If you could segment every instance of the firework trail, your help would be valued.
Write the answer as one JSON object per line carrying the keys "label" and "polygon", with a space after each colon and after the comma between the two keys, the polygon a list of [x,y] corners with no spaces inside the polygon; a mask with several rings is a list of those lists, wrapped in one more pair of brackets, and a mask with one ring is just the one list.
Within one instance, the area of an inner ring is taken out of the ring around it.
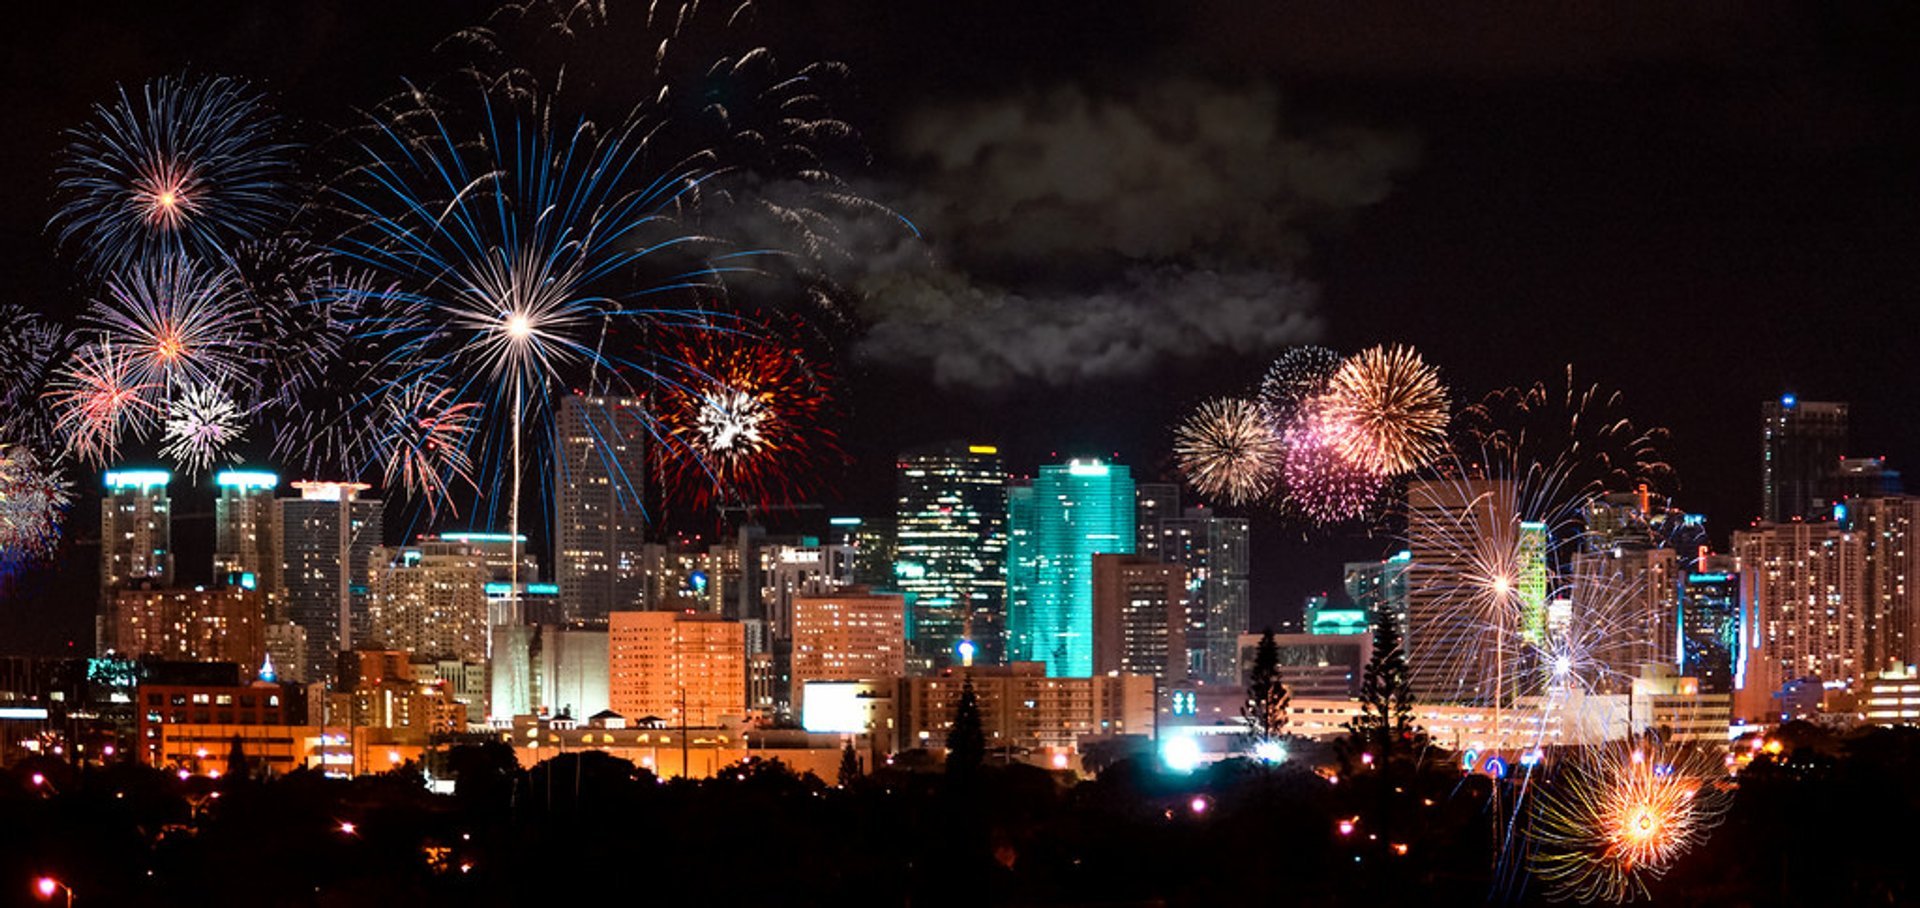
{"label": "firework trail", "polygon": [[1664,428],[1638,429],[1631,419],[1619,413],[1620,393],[1604,391],[1599,385],[1579,386],[1569,365],[1562,383],[1552,386],[1540,381],[1525,389],[1511,387],[1490,393],[1481,400],[1462,409],[1454,421],[1455,444],[1464,452],[1549,464],[1565,461],[1571,483],[1585,492],[1633,492],[1644,482],[1656,494],[1670,495],[1678,491],[1678,477],[1660,455],[1668,434]]}
{"label": "firework trail", "polygon": [[382,399],[383,418],[379,421],[379,433],[372,445],[372,453],[382,466],[382,476],[389,487],[402,489],[427,504],[431,515],[444,503],[452,505],[452,485],[456,482],[475,489],[468,446],[477,426],[480,404],[456,402],[450,389],[417,380],[398,393],[386,393]]}
{"label": "firework trail", "polygon": [[1388,478],[1353,463],[1345,457],[1341,435],[1350,429],[1311,407],[1293,416],[1282,436],[1280,471],[1287,503],[1310,520],[1326,525],[1364,519],[1377,510],[1389,485]]}
{"label": "firework trail", "polygon": [[1281,464],[1282,446],[1265,409],[1255,402],[1234,398],[1220,398],[1204,402],[1176,430],[1174,448],[1181,472],[1200,493],[1235,506],[1246,504],[1265,498],[1272,489]]}
{"label": "firework trail", "polygon": [[244,437],[243,413],[219,387],[211,384],[191,388],[175,396],[168,404],[163,426],[161,455],[175,460],[191,477],[208,468]]}
{"label": "firework trail", "polygon": [[1707,749],[1664,747],[1652,740],[1633,739],[1573,751],[1546,783],[1535,787],[1527,831],[1533,848],[1527,864],[1554,900],[1625,902],[1650,897],[1649,882],[1664,875],[1680,857],[1705,840],[1731,803],[1731,785],[1720,753]]}
{"label": "firework trail", "polygon": [[1326,393],[1330,381],[1345,359],[1337,352],[1324,347],[1308,345],[1290,348],[1270,366],[1259,387],[1259,399],[1277,422],[1291,420],[1302,406]]}
{"label": "firework trail", "polygon": [[69,331],[38,313],[16,305],[0,306],[0,412],[6,415],[0,422],[0,441],[28,444],[40,450],[54,450],[56,417],[43,391],[50,386],[56,372],[75,352],[77,338]]}
{"label": "firework trail", "polygon": [[332,380],[352,327],[344,316],[366,293],[371,281],[350,271],[307,240],[290,235],[243,244],[226,261],[226,271],[232,282],[246,353],[245,405],[251,410],[269,413],[276,424],[297,422],[291,410]]}
{"label": "firework trail", "polygon": [[134,371],[134,382],[154,392],[156,405],[174,389],[243,382],[247,352],[237,301],[225,274],[175,254],[136,262],[106,279],[106,296],[93,302],[85,319],[103,341],[126,355]]}
{"label": "firework trail", "polygon": [[1342,455],[1356,466],[1384,476],[1411,472],[1425,466],[1444,449],[1449,418],[1447,392],[1435,372],[1411,347],[1373,347],[1347,359],[1329,380],[1327,393],[1315,404],[1330,419],[1347,425],[1340,434]]}
{"label": "firework trail", "polygon": [[135,95],[122,86],[115,101],[95,106],[89,122],[66,133],[68,144],[57,170],[57,210],[51,222],[61,242],[77,249],[91,270],[108,273],[157,256],[183,254],[215,262],[231,244],[263,234],[292,209],[283,191],[292,174],[291,147],[274,141],[282,123],[246,83],[232,78],[179,75],[152,80]]}
{"label": "firework trail", "polygon": [[712,329],[674,332],[662,345],[670,361],[680,364],[662,378],[658,409],[665,439],[666,472],[671,485],[688,493],[700,508],[717,497],[764,508],[789,501],[806,490],[806,477],[820,465],[843,458],[827,419],[833,411],[832,377],[792,346],[757,331]]}
{"label": "firework trail", "polygon": [[70,452],[83,462],[102,467],[117,454],[122,436],[128,433],[143,437],[162,413],[155,400],[161,388],[140,381],[141,372],[134,359],[109,343],[88,343],[57,371],[45,396],[56,419],[56,434]]}
{"label": "firework trail", "polygon": [[11,575],[27,565],[51,557],[59,539],[62,521],[71,500],[70,490],[55,468],[42,463],[29,447],[19,444],[0,444],[0,576]]}

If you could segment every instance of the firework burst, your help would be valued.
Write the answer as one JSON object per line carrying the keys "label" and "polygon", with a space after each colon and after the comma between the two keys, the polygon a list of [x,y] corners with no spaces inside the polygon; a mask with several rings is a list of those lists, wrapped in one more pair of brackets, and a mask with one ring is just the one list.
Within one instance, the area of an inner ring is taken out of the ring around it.
{"label": "firework burst", "polygon": [[786,501],[804,490],[805,468],[841,457],[833,432],[824,423],[832,411],[831,378],[794,348],[761,335],[740,330],[681,331],[666,347],[672,360],[684,364],[663,380],[659,416],[667,437],[670,481],[703,507],[715,497],[764,507]]}
{"label": "firework burst", "polygon": [[1325,394],[1330,381],[1344,361],[1340,354],[1328,348],[1316,346],[1298,346],[1289,349],[1270,366],[1260,385],[1259,399],[1277,421],[1290,419],[1306,403]]}
{"label": "firework burst", "polygon": [[1353,463],[1344,454],[1343,434],[1351,430],[1346,424],[1334,421],[1322,413],[1309,409],[1296,416],[1283,432],[1280,471],[1288,503],[1301,514],[1318,523],[1331,524],[1363,519],[1376,510],[1389,483],[1387,478]]}
{"label": "firework burst", "polygon": [[232,384],[245,380],[245,339],[233,290],[224,274],[177,255],[140,261],[106,279],[106,297],[93,303],[86,319],[105,341],[128,355],[139,383],[163,395],[177,388]]}
{"label": "firework burst", "polygon": [[143,436],[162,412],[153,399],[161,389],[155,385],[143,383],[135,359],[108,343],[92,343],[82,347],[70,361],[58,370],[45,396],[56,418],[56,433],[74,455],[84,462],[102,466],[115,455],[125,432]]}
{"label": "firework burst", "polygon": [[31,444],[42,451],[55,449],[54,432],[56,418],[42,392],[49,386],[59,367],[73,355],[76,339],[72,333],[40,314],[16,305],[0,306],[0,412],[7,415],[0,427],[0,439]]}
{"label": "firework burst", "polygon": [[379,433],[373,444],[373,453],[381,464],[386,485],[403,489],[426,502],[430,512],[436,512],[442,503],[452,504],[452,483],[474,487],[468,446],[477,426],[480,404],[457,402],[451,390],[422,381],[411,384],[403,391],[385,394]]}
{"label": "firework burst", "polygon": [[1572,367],[1568,365],[1562,383],[1537,382],[1527,388],[1511,387],[1493,392],[1461,410],[1454,420],[1455,447],[1472,456],[1504,456],[1525,462],[1552,464],[1563,461],[1571,483],[1583,491],[1631,492],[1644,483],[1657,495],[1678,492],[1678,478],[1659,452],[1668,435],[1664,428],[1638,429],[1632,420],[1619,412],[1621,396],[1595,385],[1581,386],[1575,380]]}
{"label": "firework burst", "polygon": [[0,444],[0,575],[9,574],[23,565],[50,557],[59,539],[61,524],[70,502],[70,491],[55,469],[46,465],[24,444]]}
{"label": "firework burst", "polygon": [[164,421],[162,455],[173,459],[192,476],[207,469],[232,446],[243,439],[242,410],[218,387],[211,384],[191,388],[173,398],[168,404]]}
{"label": "firework burst", "polygon": [[182,253],[213,262],[228,245],[262,234],[292,209],[282,190],[291,176],[290,147],[274,141],[281,122],[265,106],[263,97],[241,81],[226,77],[165,76],[147,83],[136,95],[121,87],[115,102],[95,106],[88,124],[67,132],[68,145],[57,172],[58,207],[52,222],[62,242],[74,245],[92,269],[109,272],[154,255]]}
{"label": "firework burst", "polygon": [[1529,833],[1534,848],[1528,866],[1555,900],[1624,902],[1651,896],[1647,885],[1670,870],[1675,861],[1705,839],[1729,805],[1731,784],[1719,755],[1705,750],[1662,747],[1657,742],[1629,740],[1573,752],[1547,784],[1535,788]]}
{"label": "firework burst", "polygon": [[1444,449],[1449,416],[1447,392],[1435,372],[1411,347],[1373,347],[1345,360],[1328,381],[1328,392],[1314,404],[1329,419],[1346,425],[1339,434],[1342,456],[1359,468],[1381,475],[1405,474],[1422,468]]}
{"label": "firework burst", "polygon": [[1266,497],[1272,489],[1280,466],[1281,445],[1263,408],[1255,402],[1234,398],[1220,398],[1204,402],[1176,431],[1174,448],[1182,472],[1199,492],[1232,505],[1248,504]]}

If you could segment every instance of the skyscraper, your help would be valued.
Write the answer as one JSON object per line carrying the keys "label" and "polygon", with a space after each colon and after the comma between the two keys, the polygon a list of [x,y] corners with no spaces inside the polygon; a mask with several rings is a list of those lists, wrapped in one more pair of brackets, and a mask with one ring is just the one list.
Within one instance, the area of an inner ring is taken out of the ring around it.
{"label": "skyscraper", "polygon": [[477,546],[459,542],[438,541],[398,547],[374,549],[370,605],[371,641],[376,645],[417,655],[479,663],[488,657],[488,603],[485,588],[490,575],[485,556]]}
{"label": "skyscraper", "polygon": [[336,655],[367,635],[367,608],[372,550],[382,542],[384,502],[359,496],[366,484],[327,482],[295,482],[301,497],[277,499],[274,503],[273,535],[280,546],[278,596],[285,617],[305,630],[306,656],[304,678],[314,682],[332,675]]}
{"label": "skyscraper", "polygon": [[898,458],[894,545],[895,585],[912,596],[915,653],[939,666],[954,664],[961,640],[972,640],[978,664],[997,664],[1004,659],[1007,529],[1006,470],[996,447],[954,442],[908,451]]}
{"label": "skyscraper", "polygon": [[1741,666],[1733,660],[1740,648],[1739,635],[1742,606],[1740,575],[1732,570],[1732,559],[1726,556],[1711,556],[1701,569],[1686,574],[1680,593],[1681,620],[1680,629],[1682,635],[1679,674],[1699,679],[1700,689],[1704,693],[1729,694],[1734,690],[1736,675]]}
{"label": "skyscraper", "polygon": [[1762,404],[1762,463],[1763,501],[1761,519],[1771,522],[1786,522],[1797,518],[1822,519],[1833,503],[1830,499],[1846,441],[1848,425],[1847,403],[1802,401],[1789,394]]}
{"label": "skyscraper", "polygon": [[166,470],[120,470],[107,472],[104,477],[105,489],[101,507],[102,520],[101,591],[104,602],[110,602],[116,588],[143,582],[164,586],[171,585],[174,573],[174,556],[171,538],[169,484],[172,476]]}
{"label": "skyscraper", "polygon": [[1857,572],[1848,568],[1847,535],[1836,523],[1762,523],[1732,535],[1732,549],[1748,614],[1739,634],[1746,651],[1735,658],[1747,664],[1742,690],[1736,691],[1735,713],[1752,719],[1771,710],[1767,699],[1787,682],[1805,678],[1844,683],[1862,677],[1865,666],[1865,598]]}
{"label": "skyscraper", "polygon": [[1161,521],[1181,517],[1180,486],[1174,483],[1136,483],[1136,555],[1155,561],[1164,559],[1161,549]]}
{"label": "skyscraper", "polygon": [[906,651],[904,597],[897,593],[875,593],[859,587],[797,595],[793,600],[793,632],[791,666],[792,711],[797,715],[802,711],[807,681],[896,679],[906,674]]}
{"label": "skyscraper", "polygon": [[1406,632],[1407,600],[1407,568],[1411,560],[1411,552],[1402,551],[1382,561],[1351,562],[1344,564],[1344,586],[1347,597],[1356,608],[1365,612],[1369,619],[1383,608],[1399,622],[1399,627],[1403,640]]}
{"label": "skyscraper", "polygon": [[1181,516],[1161,519],[1160,560],[1186,568],[1188,590],[1186,635],[1189,677],[1217,684],[1239,684],[1238,637],[1249,629],[1249,524],[1246,519],[1218,517],[1205,507],[1191,507]]}
{"label": "skyscraper", "polygon": [[563,612],[571,619],[605,619],[611,611],[642,607],[645,590],[645,439],[649,436],[643,403],[637,399],[573,395],[563,399],[557,421],[556,570]]}
{"label": "skyscraper", "polygon": [[1185,635],[1187,582],[1185,568],[1137,556],[1103,553],[1093,556],[1094,674],[1115,673],[1149,675],[1172,681],[1185,680],[1189,663]]}
{"label": "skyscraper", "polygon": [[1052,677],[1084,677],[1093,671],[1092,555],[1103,553],[1132,554],[1136,524],[1135,492],[1129,469],[1123,466],[1076,460],[1066,464],[1042,466],[1030,488],[1009,498],[1010,562],[1009,660],[1043,662]]}
{"label": "skyscraper", "polygon": [[272,591],[277,585],[277,554],[272,533],[273,501],[279,478],[271,472],[228,470],[216,474],[215,529],[214,581],[223,583],[229,575],[252,575],[255,588]]}
{"label": "skyscraper", "polygon": [[668,612],[616,611],[609,618],[609,696],[613,710],[633,721],[653,717],[674,725],[712,726],[741,719],[747,711],[745,638],[743,624],[714,616]]}
{"label": "skyscraper", "polygon": [[1865,623],[1866,673],[1903,669],[1920,661],[1920,534],[1920,498],[1900,496],[1854,498],[1846,503],[1844,528],[1848,531],[1850,574],[1857,577],[1866,600],[1862,605]]}

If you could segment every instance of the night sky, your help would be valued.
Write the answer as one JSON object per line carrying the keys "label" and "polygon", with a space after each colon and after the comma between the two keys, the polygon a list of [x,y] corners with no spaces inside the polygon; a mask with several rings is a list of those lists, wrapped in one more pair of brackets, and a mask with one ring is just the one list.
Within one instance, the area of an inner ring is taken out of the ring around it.
{"label": "night sky", "polygon": [[[859,294],[862,329],[842,341],[850,466],[827,497],[849,512],[883,512],[892,500],[892,455],[902,447],[952,437],[1000,443],[1019,472],[1059,456],[1113,455],[1147,479],[1167,470],[1170,424],[1203,397],[1241,392],[1286,344],[1316,340],[1345,351],[1390,341],[1415,344],[1462,398],[1563,373],[1624,392],[1623,414],[1670,430],[1684,509],[1706,513],[1719,539],[1758,511],[1758,402],[1785,392],[1853,403],[1850,452],[1920,471],[1920,425],[1907,414],[1920,382],[1910,351],[1920,246],[1920,7],[1892,4],[1609,4],[1581,7],[1225,2],[912,4],[846,1],[767,4],[754,31],[785,62],[838,59],[852,70],[837,112],[864,133],[872,165],[840,176],[918,225],[926,244],[886,247],[835,276]],[[9,115],[0,161],[11,178],[0,224],[12,299],[74,314],[85,294],[45,230],[59,133],[125,83],[189,68],[248,77],[317,131],[429,71],[438,39],[482,18],[492,3],[151,3],[39,4],[10,18],[0,100]],[[1303,595],[1337,584],[1340,560],[1379,554],[1384,544],[1359,538],[1300,543],[1298,532],[1256,514],[1255,625],[1295,618]],[[72,574],[87,595],[42,594],[0,611],[0,650],[52,650],[89,634],[92,564]],[[75,531],[98,522],[81,501]]]}

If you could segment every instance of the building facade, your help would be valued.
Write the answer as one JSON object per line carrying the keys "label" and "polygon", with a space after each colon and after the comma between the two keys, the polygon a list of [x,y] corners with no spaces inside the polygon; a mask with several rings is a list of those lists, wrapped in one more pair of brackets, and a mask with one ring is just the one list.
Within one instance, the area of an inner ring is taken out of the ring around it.
{"label": "building facade", "polygon": [[1790,394],[1761,404],[1762,432],[1762,520],[1777,523],[1800,519],[1824,519],[1832,506],[1831,491],[1846,443],[1848,427],[1848,404],[1837,402],[1802,401]]}
{"label": "building facade", "polygon": [[910,595],[915,612],[913,645],[917,654],[939,667],[957,663],[960,642],[972,641],[977,664],[996,664],[1004,660],[1007,536],[1007,472],[996,446],[954,442],[903,452],[898,461],[896,506],[893,523],[893,584]]}
{"label": "building facade", "polygon": [[1847,684],[1865,673],[1866,623],[1862,608],[1865,597],[1856,566],[1846,550],[1851,541],[1836,523],[1761,523],[1732,535],[1732,550],[1748,612],[1740,632],[1742,653],[1735,657],[1747,665],[1735,699],[1735,713],[1749,718],[1773,712],[1769,700],[1789,682],[1812,677],[1826,683]]}
{"label": "building facade", "polygon": [[895,710],[904,735],[900,747],[944,748],[956,706],[970,678],[989,748],[1075,750],[1081,738],[1120,735],[1152,735],[1154,727],[1154,679],[1146,676],[1052,677],[1043,664],[1029,662],[975,668],[963,676],[955,673],[900,680]]}
{"label": "building facade", "polygon": [[257,670],[267,656],[263,596],[256,590],[232,586],[219,587],[117,589],[108,624],[110,629],[109,648],[112,653],[131,658],[147,657],[192,662],[231,662]]}
{"label": "building facade", "polygon": [[1238,637],[1249,629],[1250,525],[1246,519],[1218,517],[1204,507],[1188,508],[1180,517],[1162,519],[1159,545],[1160,557],[1164,562],[1181,565],[1187,573],[1187,616],[1185,633],[1188,653],[1188,676],[1216,684],[1239,684]]}
{"label": "building facade", "polygon": [[484,661],[488,655],[488,602],[486,591],[490,571],[479,548],[462,542],[432,541],[410,546],[380,547],[374,550],[370,604],[371,644],[422,656],[445,657],[465,661]]}
{"label": "building facade", "polygon": [[609,694],[613,711],[635,722],[651,717],[672,725],[719,726],[743,720],[747,711],[747,653],[743,623],[708,615],[665,612],[614,612],[609,619]]}
{"label": "building facade", "polygon": [[574,395],[563,398],[556,423],[556,572],[563,612],[570,619],[601,620],[615,610],[642,607],[644,594],[645,492],[648,486],[645,454],[649,423],[643,401],[627,398]]}
{"label": "building facade", "polygon": [[812,680],[881,681],[906,675],[905,601],[901,594],[876,593],[858,587],[796,596],[793,601],[793,632],[790,683],[795,713],[803,711],[805,685]]}
{"label": "building facade", "polygon": [[174,574],[174,554],[171,537],[171,504],[168,492],[171,474],[163,470],[116,470],[106,472],[101,507],[100,614],[106,614],[111,607],[116,589],[141,583],[170,587]]}
{"label": "building facade", "polygon": [[1187,591],[1186,571],[1182,566],[1157,562],[1141,556],[1102,554],[1093,556],[1093,674],[1116,672],[1175,680],[1184,680],[1189,664],[1186,641]]}
{"label": "building facade", "polygon": [[359,495],[368,487],[358,483],[296,482],[301,497],[277,499],[274,503],[273,535],[280,548],[276,618],[283,616],[304,630],[306,658],[301,677],[310,682],[330,677],[335,654],[352,647],[352,639],[365,637],[369,630],[367,609],[373,550],[380,545],[383,531],[384,502]]}
{"label": "building facade", "polygon": [[273,501],[279,478],[271,472],[236,470],[216,473],[214,581],[224,583],[231,574],[243,579],[251,574],[255,588],[268,591],[278,588],[278,551],[273,534]]}
{"label": "building facade", "polygon": [[1065,464],[1042,466],[1031,485],[1019,488],[1009,498],[1009,658],[1014,661],[1043,663],[1050,677],[1085,677],[1093,672],[1092,556],[1105,553],[1133,554],[1137,504],[1130,472],[1125,466],[1078,460]]}

